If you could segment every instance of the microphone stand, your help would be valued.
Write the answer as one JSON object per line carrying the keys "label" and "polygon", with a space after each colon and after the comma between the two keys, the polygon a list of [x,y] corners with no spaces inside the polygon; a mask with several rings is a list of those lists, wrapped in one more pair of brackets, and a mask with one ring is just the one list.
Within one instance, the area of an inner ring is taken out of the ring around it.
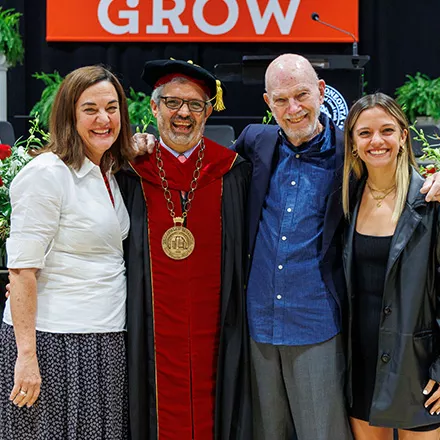
{"label": "microphone stand", "polygon": [[319,14],[315,12],[314,11],[311,15],[312,20],[338,31],[350,36],[353,40],[352,47],[352,53],[353,57],[358,57],[358,46],[357,41],[354,35],[350,32],[343,29],[337,27],[329,23],[320,20]]}

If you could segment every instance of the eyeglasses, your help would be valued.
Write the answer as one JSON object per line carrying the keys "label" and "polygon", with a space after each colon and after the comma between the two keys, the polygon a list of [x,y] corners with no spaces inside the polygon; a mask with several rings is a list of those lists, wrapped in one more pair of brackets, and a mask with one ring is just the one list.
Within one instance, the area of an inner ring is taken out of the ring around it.
{"label": "eyeglasses", "polygon": [[190,111],[199,113],[204,110],[208,102],[203,101],[195,99],[189,100],[181,99],[183,98],[164,96],[159,96],[164,102],[167,108],[174,110],[178,110],[186,103]]}

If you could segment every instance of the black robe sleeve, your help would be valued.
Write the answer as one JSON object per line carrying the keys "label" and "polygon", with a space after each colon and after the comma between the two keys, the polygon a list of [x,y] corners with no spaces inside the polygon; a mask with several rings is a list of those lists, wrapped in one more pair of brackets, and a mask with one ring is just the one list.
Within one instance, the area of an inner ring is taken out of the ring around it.
{"label": "black robe sleeve", "polygon": [[239,157],[233,169],[224,176],[223,185],[222,213],[223,221],[223,233],[221,329],[217,378],[216,405],[216,440],[252,440],[252,425],[250,379],[249,335],[246,315],[245,278],[246,245],[245,240],[245,212],[247,195],[251,172],[251,165]]}
{"label": "black robe sleeve", "polygon": [[140,178],[131,171],[121,171],[116,175],[130,218],[130,232],[124,243],[124,256],[126,264],[127,284],[127,352],[130,436],[130,440],[155,440],[157,436],[155,386],[155,370],[154,361],[152,297],[150,271],[147,214]]}

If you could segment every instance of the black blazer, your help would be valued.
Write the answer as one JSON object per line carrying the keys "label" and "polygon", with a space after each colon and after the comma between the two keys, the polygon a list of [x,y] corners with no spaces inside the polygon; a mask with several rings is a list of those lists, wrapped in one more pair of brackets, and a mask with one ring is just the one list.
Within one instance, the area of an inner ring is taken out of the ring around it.
{"label": "black blazer", "polygon": [[[252,177],[249,190],[247,209],[248,241],[248,274],[252,258],[255,241],[262,209],[272,174],[278,158],[278,148],[280,141],[279,132],[280,128],[276,125],[253,124],[246,127],[237,140],[233,147],[241,156],[252,163],[253,167]],[[332,190],[329,196],[324,222],[321,261],[320,267],[323,278],[329,290],[336,300],[342,317],[345,299],[345,282],[342,265],[342,233],[343,229],[342,192],[342,182],[344,147],[343,133],[331,122],[332,136],[332,142],[336,149],[336,165]]]}
{"label": "black blazer", "polygon": [[[391,244],[386,271],[379,336],[379,349],[373,400],[370,415],[370,424],[398,428],[411,428],[440,422],[440,416],[431,416],[423,405],[427,398],[421,393],[430,378],[440,382],[440,361],[439,357],[440,329],[437,321],[440,317],[440,286],[438,278],[438,270],[440,251],[438,236],[439,207],[437,203],[426,203],[420,191],[424,181],[417,172],[413,170],[405,208],[398,222]],[[350,315],[348,336],[351,343],[352,302],[356,293],[353,288],[353,239],[363,186],[360,186],[350,225],[346,229],[344,255],[344,268],[346,273]],[[349,343],[347,360],[348,364],[348,397],[351,402],[351,348]]]}

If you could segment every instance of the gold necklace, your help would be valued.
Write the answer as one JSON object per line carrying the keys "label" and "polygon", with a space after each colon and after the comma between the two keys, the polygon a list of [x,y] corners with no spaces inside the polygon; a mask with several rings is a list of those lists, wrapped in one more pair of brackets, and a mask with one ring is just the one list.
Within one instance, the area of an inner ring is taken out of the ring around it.
{"label": "gold necklace", "polygon": [[193,178],[189,186],[189,190],[182,210],[182,217],[176,217],[174,210],[174,203],[171,199],[171,194],[163,165],[162,155],[159,146],[159,142],[156,141],[156,161],[159,172],[159,176],[162,182],[162,187],[168,210],[175,225],[166,230],[162,237],[162,248],[166,255],[174,260],[182,260],[190,256],[194,250],[195,242],[194,236],[189,229],[182,225],[185,220],[191,207],[191,204],[194,199],[194,192],[197,187],[197,182],[200,176],[200,171],[202,167],[202,160],[205,154],[205,145],[202,139],[196,163],[196,167],[193,173]]}
{"label": "gold necklace", "polygon": [[[376,202],[376,206],[379,208],[382,206],[382,202],[387,196],[393,192],[396,186],[395,184],[392,186],[388,188],[381,190],[383,189],[376,189],[369,185],[368,180],[366,183],[370,191],[371,195]],[[377,195],[374,194],[377,193],[381,193]]]}
{"label": "gold necklace", "polygon": [[164,191],[164,195],[170,215],[173,219],[174,225],[165,232],[162,238],[162,247],[166,255],[172,259],[177,260],[181,260],[186,258],[193,252],[195,245],[195,240],[193,235],[189,229],[183,226],[184,221],[187,216],[194,198],[194,193],[197,187],[200,175],[200,171],[202,167],[202,160],[204,156],[205,145],[202,139],[195,168],[190,186],[182,211],[182,217],[176,217],[174,207],[174,202],[172,201],[171,194],[163,165],[163,161],[161,157],[159,142],[156,142],[156,160],[162,187]]}

